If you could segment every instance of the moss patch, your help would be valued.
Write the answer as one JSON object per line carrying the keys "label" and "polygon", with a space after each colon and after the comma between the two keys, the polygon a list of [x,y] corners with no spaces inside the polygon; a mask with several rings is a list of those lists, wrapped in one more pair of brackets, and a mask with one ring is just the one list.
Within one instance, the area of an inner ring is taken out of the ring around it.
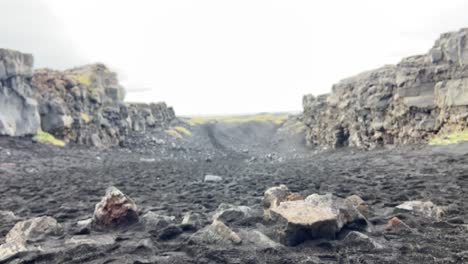
{"label": "moss patch", "polygon": [[48,133],[41,130],[38,130],[36,134],[33,138],[33,140],[39,143],[53,145],[62,147],[65,146],[65,142],[56,138],[52,135]]}
{"label": "moss patch", "polygon": [[91,80],[90,75],[82,74],[74,74],[70,76],[72,78],[79,83],[84,85],[89,88],[91,87]]}
{"label": "moss patch", "polygon": [[255,115],[231,116],[218,116],[196,117],[188,118],[187,122],[192,125],[202,124],[207,122],[214,121],[219,121],[231,123],[255,122],[272,122],[276,124],[281,124],[287,120],[288,115],[284,114],[259,114]]}
{"label": "moss patch", "polygon": [[192,133],[187,129],[181,126],[176,126],[169,129],[165,130],[166,133],[177,138],[182,138],[185,136],[192,136]]}
{"label": "moss patch", "polygon": [[429,144],[432,145],[443,145],[454,144],[465,141],[468,141],[468,130],[463,130],[465,131],[454,132],[446,134],[439,135],[429,140]]}

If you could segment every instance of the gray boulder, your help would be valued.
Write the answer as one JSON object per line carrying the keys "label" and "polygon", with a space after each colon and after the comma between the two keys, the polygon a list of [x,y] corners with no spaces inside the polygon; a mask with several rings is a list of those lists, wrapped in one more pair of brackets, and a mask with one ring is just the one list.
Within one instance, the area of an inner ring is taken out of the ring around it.
{"label": "gray boulder", "polygon": [[368,221],[359,212],[356,208],[342,199],[329,194],[323,195],[314,194],[309,196],[305,200],[287,201],[283,202],[275,208],[271,209],[271,218],[275,221],[277,226],[276,237],[280,242],[286,245],[293,246],[301,243],[306,240],[320,238],[335,238],[336,233],[340,231],[344,226],[354,224],[365,227]]}

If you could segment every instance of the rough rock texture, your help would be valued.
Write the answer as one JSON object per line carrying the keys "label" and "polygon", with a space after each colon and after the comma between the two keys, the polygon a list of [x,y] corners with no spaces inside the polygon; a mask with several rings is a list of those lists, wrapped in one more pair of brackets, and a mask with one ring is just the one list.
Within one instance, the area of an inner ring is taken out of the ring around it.
{"label": "rough rock texture", "polygon": [[35,134],[40,125],[40,120],[37,109],[38,109],[37,103],[33,96],[33,90],[31,86],[32,69],[33,65],[33,59],[32,55],[4,49],[0,49],[0,135],[21,136],[31,134]]}
{"label": "rough rock texture", "polygon": [[468,28],[461,31],[442,34],[433,47],[427,54],[405,58],[398,65],[388,65],[378,69],[362,73],[358,75],[341,81],[333,86],[330,94],[318,96],[306,95],[303,99],[304,115],[303,120],[307,127],[306,140],[309,145],[316,145],[329,146],[335,148],[346,146],[351,146],[361,148],[373,148],[380,145],[415,143],[423,142],[435,134],[462,129],[468,125],[468,45],[467,40]]}
{"label": "rough rock texture", "polygon": [[116,73],[112,72],[104,64],[93,64],[64,71],[55,71],[47,69],[36,70],[33,79],[33,84],[37,91],[37,97],[40,105],[41,125],[42,129],[62,139],[80,144],[98,146],[110,146],[122,144],[130,130],[141,131],[148,128],[166,124],[175,118],[174,110],[163,103],[153,104],[134,104],[126,105],[123,101],[125,93],[124,88],[119,84]]}
{"label": "rough rock texture", "polygon": [[276,237],[280,242],[286,245],[293,246],[298,244],[306,240],[318,238],[335,238],[336,233],[340,231],[345,225],[367,226],[367,221],[351,203],[343,199],[334,196],[329,193],[324,195],[313,194],[309,196],[304,200],[288,201],[282,202],[276,207],[270,210],[271,217],[278,225]]}
{"label": "rough rock texture", "polygon": [[93,222],[97,227],[102,228],[109,228],[124,227],[138,222],[139,220],[136,204],[127,196],[115,187],[111,187],[107,189],[106,194],[98,204],[96,205],[93,217]]}
{"label": "rough rock texture", "polygon": [[47,216],[38,217],[16,223],[6,236],[6,242],[9,243],[17,242],[20,243],[26,243],[26,241],[37,240],[41,238],[46,235],[59,235],[62,231],[62,227],[57,222],[54,218]]}

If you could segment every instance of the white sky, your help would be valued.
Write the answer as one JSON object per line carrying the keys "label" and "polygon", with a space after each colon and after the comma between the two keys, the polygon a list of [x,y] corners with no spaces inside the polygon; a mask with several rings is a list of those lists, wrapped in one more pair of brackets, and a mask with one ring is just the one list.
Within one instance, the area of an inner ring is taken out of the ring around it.
{"label": "white sky", "polygon": [[384,1],[344,0],[310,1],[238,0],[234,1],[214,0],[170,0],[164,1],[146,0],[0,0],[0,46],[35,54],[36,67],[65,68],[93,62],[101,62],[118,71],[121,81],[127,89],[127,101],[165,101],[181,115],[248,113],[268,111],[301,111],[302,95],[308,93],[319,94],[329,92],[332,84],[343,78],[386,64],[398,62],[402,57],[426,52],[441,33],[467,27],[468,0],[398,0]]}

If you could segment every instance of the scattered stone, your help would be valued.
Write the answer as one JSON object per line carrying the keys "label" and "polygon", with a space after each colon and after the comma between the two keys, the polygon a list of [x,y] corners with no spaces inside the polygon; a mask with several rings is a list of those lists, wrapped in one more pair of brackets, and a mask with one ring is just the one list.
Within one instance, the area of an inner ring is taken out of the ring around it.
{"label": "scattered stone", "polygon": [[254,212],[250,207],[246,206],[240,206],[229,204],[221,203],[215,212],[213,216],[213,221],[220,221],[224,223],[229,225],[229,223],[235,222],[246,218],[254,216]]}
{"label": "scattered stone", "polygon": [[242,240],[237,233],[236,233],[231,229],[223,223],[219,221],[215,221],[211,224],[193,234],[190,238],[191,241],[198,244],[241,244]]}
{"label": "scattered stone", "polygon": [[20,243],[24,244],[29,241],[37,241],[42,239],[48,235],[60,235],[63,231],[61,226],[54,218],[47,216],[42,216],[19,222],[15,224],[15,226],[7,233],[5,241],[8,243]]}
{"label": "scattered stone", "polygon": [[6,223],[16,221],[18,218],[13,212],[9,211],[0,211],[0,222],[2,223]]}
{"label": "scattered stone", "polygon": [[98,227],[110,228],[121,227],[127,226],[138,222],[139,221],[136,204],[127,196],[115,187],[111,187],[106,190],[106,194],[98,204],[96,205],[93,217],[93,223]]}
{"label": "scattered stone", "polygon": [[220,176],[214,175],[206,175],[204,179],[205,182],[220,182],[224,179]]}
{"label": "scattered stone", "polygon": [[437,206],[430,201],[423,202],[421,201],[408,201],[401,204],[396,207],[396,208],[401,210],[415,212],[413,213],[432,218],[439,220],[443,217],[444,213],[444,210],[440,207]]}
{"label": "scattered stone", "polygon": [[282,247],[282,245],[274,241],[267,236],[261,232],[257,230],[249,230],[241,229],[238,233],[243,242],[243,245],[250,246],[251,246],[257,250],[277,249],[281,247]]}
{"label": "scattered stone", "polygon": [[158,239],[163,240],[169,240],[174,238],[183,232],[183,231],[180,226],[174,225],[170,225],[160,230],[158,237]]}
{"label": "scattered stone", "polygon": [[204,226],[205,224],[205,219],[202,215],[198,213],[189,212],[184,215],[184,216],[181,223],[184,226],[188,226],[190,230],[191,229],[196,229],[196,230]]}
{"label": "scattered stone", "polygon": [[351,195],[344,200],[347,202],[348,202],[354,206],[363,216],[367,218],[369,215],[369,210],[368,206],[364,201],[362,198],[357,195]]}
{"label": "scattered stone", "polygon": [[343,241],[353,246],[362,247],[368,249],[383,249],[384,245],[380,243],[366,235],[360,232],[354,231],[349,232],[343,240]]}
{"label": "scattered stone", "polygon": [[81,220],[77,222],[77,226],[78,230],[77,229],[77,234],[83,235],[85,234],[89,234],[91,230],[92,226],[93,220],[92,218],[88,218],[90,219]]}
{"label": "scattered stone", "polygon": [[286,201],[288,196],[291,193],[286,185],[282,185],[278,186],[272,187],[265,191],[263,200],[264,216],[267,220],[271,218],[270,211],[271,209],[275,208],[280,205],[281,202]]}
{"label": "scattered stone", "polygon": [[150,211],[145,214],[141,217],[142,222],[147,230],[159,230],[164,228],[174,223],[175,221],[175,217],[173,216],[169,216],[163,215],[153,212]]}
{"label": "scattered stone", "polygon": [[34,248],[28,247],[24,244],[16,242],[12,242],[14,243],[7,243],[0,245],[0,263],[5,263],[12,258],[23,252],[34,250]]}
{"label": "scattered stone", "polygon": [[412,229],[409,226],[400,219],[397,217],[392,217],[387,223],[387,229]]}

